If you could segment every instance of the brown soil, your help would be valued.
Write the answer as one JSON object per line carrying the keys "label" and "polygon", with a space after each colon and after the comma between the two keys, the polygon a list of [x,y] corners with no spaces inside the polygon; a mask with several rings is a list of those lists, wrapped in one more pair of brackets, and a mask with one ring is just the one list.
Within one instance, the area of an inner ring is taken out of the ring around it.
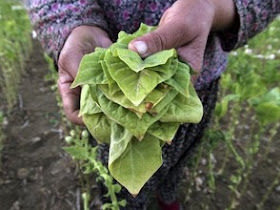
{"label": "brown soil", "polygon": [[[255,161],[253,169],[249,175],[248,184],[244,192],[240,196],[236,203],[236,210],[280,210],[280,169],[280,161],[279,157],[280,151],[280,145],[279,138],[276,137],[275,142],[272,146],[271,151],[266,159],[262,160],[258,163]],[[215,174],[216,190],[213,194],[207,184],[207,180],[204,179],[208,176],[208,170],[207,165],[199,167],[200,174],[197,176],[202,179],[203,183],[199,188],[196,180],[192,184],[192,190],[191,199],[184,204],[186,210],[198,210],[202,209],[217,210],[223,210],[228,209],[233,198],[236,198],[237,195],[232,192],[229,188],[230,182],[229,176],[236,174],[238,168],[239,168],[234,159],[230,159],[223,174]],[[218,166],[224,159],[225,156],[221,146],[221,150],[214,151],[214,153]],[[268,196],[262,207],[258,209],[258,206],[265,197],[267,193]],[[245,181],[243,180],[238,188],[240,194]],[[182,196],[183,198],[186,191],[182,186]],[[185,180],[185,185],[190,184],[189,180]],[[259,157],[263,154],[263,144]],[[278,182],[272,184],[278,178]],[[272,186],[272,189],[268,189]]]}
{"label": "brown soil", "polygon": [[48,67],[44,59],[40,46],[35,42],[34,51],[27,62],[25,75],[23,76],[19,94],[20,102],[18,106],[14,108],[13,113],[9,117],[6,125],[4,131],[6,137],[4,140],[4,148],[2,152],[2,168],[0,168],[0,209],[3,210],[45,210],[67,210],[76,209],[76,194],[79,194],[78,182],[73,171],[73,164],[70,159],[61,148],[65,144],[61,137],[62,131],[59,126],[60,121],[60,117],[54,92],[50,91],[50,84],[44,81],[44,77],[48,72]]}

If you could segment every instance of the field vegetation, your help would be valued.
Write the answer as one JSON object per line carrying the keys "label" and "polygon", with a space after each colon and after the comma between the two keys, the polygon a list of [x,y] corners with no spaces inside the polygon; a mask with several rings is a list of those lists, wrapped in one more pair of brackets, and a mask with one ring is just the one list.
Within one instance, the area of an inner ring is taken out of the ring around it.
{"label": "field vegetation", "polygon": [[[188,164],[185,178],[180,190],[180,197],[186,209],[247,209],[280,209],[280,162],[279,158],[280,148],[280,39],[280,18],[277,18],[265,31],[254,38],[244,47],[230,53],[229,64],[220,81],[221,86],[219,96],[211,126],[205,133],[204,139]],[[5,155],[14,155],[7,152],[12,142],[2,140],[9,139],[6,132],[8,122],[14,120],[13,112],[19,112],[23,115],[29,115],[22,110],[22,97],[19,89],[22,75],[29,75],[29,69],[24,68],[26,61],[32,50],[31,30],[26,13],[20,4],[16,1],[0,1],[0,97],[1,101],[0,110],[0,159],[2,149],[6,151]],[[101,164],[96,158],[96,148],[90,142],[88,132],[82,128],[71,124],[65,117],[62,110],[61,101],[56,87],[57,73],[53,66],[52,60],[45,56],[45,60],[49,67],[49,73],[41,72],[41,78],[55,94],[60,111],[58,116],[52,119],[52,124],[56,127],[65,140],[64,148],[75,160],[75,174],[79,179],[79,188],[77,208],[96,209],[99,205],[95,191],[96,180],[104,183],[108,190],[107,196],[111,202],[103,205],[103,209],[119,209],[119,205],[125,205],[125,201],[118,201],[116,195],[120,190],[120,185],[115,184],[106,167]],[[32,54],[43,57],[41,53]],[[157,209],[151,204],[150,209]],[[34,159],[44,158],[38,156]],[[0,160],[0,173],[2,165]],[[32,57],[29,61],[36,60]],[[40,199],[37,204],[40,206]]]}

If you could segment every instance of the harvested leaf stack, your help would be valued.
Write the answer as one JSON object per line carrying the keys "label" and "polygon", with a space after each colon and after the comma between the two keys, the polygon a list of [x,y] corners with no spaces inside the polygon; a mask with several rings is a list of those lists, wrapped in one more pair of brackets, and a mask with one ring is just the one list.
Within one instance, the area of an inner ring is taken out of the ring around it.
{"label": "harvested leaf stack", "polygon": [[162,164],[162,155],[161,148],[166,142],[171,143],[180,123],[197,123],[201,120],[203,112],[202,105],[190,81],[190,70],[188,66],[177,59],[177,52],[173,49],[159,52],[148,57],[144,60],[136,53],[128,49],[129,42],[135,38],[147,33],[155,28],[142,24],[139,30],[133,34],[119,33],[118,41],[108,49],[97,48],[94,53],[84,56],[81,63],[79,71],[72,87],[82,86],[80,113],[83,117],[84,122],[92,135],[98,142],[110,144],[109,159],[109,169],[113,177],[120,183],[132,194],[136,195],[147,181],[158,169]]}

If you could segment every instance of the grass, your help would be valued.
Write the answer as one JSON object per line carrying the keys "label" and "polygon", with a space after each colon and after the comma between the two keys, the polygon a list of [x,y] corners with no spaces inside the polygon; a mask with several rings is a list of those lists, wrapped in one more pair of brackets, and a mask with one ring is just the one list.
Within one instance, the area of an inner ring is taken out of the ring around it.
{"label": "grass", "polygon": [[[198,207],[192,202],[199,200],[204,209],[211,209],[211,205],[219,202],[219,196],[224,195],[224,200],[220,205],[223,207],[214,207],[220,209],[247,209],[240,204],[250,205],[244,201],[256,202],[249,207],[261,209],[268,208],[266,204],[272,197],[274,189],[280,180],[277,160],[273,159],[276,163],[267,173],[267,177],[265,181],[267,188],[264,193],[256,190],[259,184],[255,174],[262,172],[262,167],[269,165],[272,146],[275,145],[274,141],[279,137],[280,121],[280,51],[280,19],[278,18],[262,33],[249,41],[248,45],[231,53],[227,70],[222,76],[221,81],[221,88],[219,100],[216,107],[213,123],[203,139],[205,143],[201,145],[199,152],[190,163],[192,176],[188,178],[186,184],[188,187],[183,190],[183,197],[185,197],[185,203],[190,209]],[[200,180],[205,180],[199,190],[209,193],[209,196],[200,197],[202,196],[197,194],[197,189],[196,180],[198,176]],[[250,201],[248,192],[250,192],[253,196]],[[205,162],[204,166],[201,162]]]}
{"label": "grass", "polygon": [[31,49],[31,37],[30,35],[31,29],[27,15],[25,9],[21,5],[20,1],[15,1],[1,0],[0,5],[0,22],[1,20],[0,37],[1,42],[0,49],[0,86],[5,97],[7,104],[8,110],[11,110],[13,106],[17,103],[18,97],[17,93],[18,91],[18,85],[20,81],[22,74],[24,70],[24,65],[25,61],[29,54]]}

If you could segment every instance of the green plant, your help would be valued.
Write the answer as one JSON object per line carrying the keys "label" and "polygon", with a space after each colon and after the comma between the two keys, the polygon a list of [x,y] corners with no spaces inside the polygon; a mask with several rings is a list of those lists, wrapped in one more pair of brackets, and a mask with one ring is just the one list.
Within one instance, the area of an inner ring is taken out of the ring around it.
{"label": "green plant", "polygon": [[[63,130],[66,136],[65,141],[70,147],[64,149],[72,156],[76,163],[76,169],[79,173],[80,180],[82,191],[83,206],[84,210],[89,210],[89,204],[92,198],[90,189],[92,185],[92,174],[96,174],[96,180],[103,182],[103,183],[108,190],[108,194],[102,196],[110,197],[112,203],[107,203],[103,205],[103,209],[119,210],[120,206],[124,206],[126,202],[125,200],[117,201],[116,194],[120,191],[121,187],[113,183],[113,179],[108,172],[107,168],[100,163],[96,158],[96,153],[97,147],[92,147],[88,142],[88,135],[87,131],[82,131],[80,127],[74,125],[68,121],[63,111],[62,102],[58,91],[56,82],[58,78],[58,74],[54,66],[53,60],[46,55],[44,55],[46,61],[49,65],[50,72],[45,76],[44,80],[55,82],[51,87],[52,91],[55,91],[56,93],[57,104],[60,109],[60,114],[62,119],[61,123],[62,123]],[[83,152],[85,152],[85,156]]]}
{"label": "green plant", "polygon": [[[244,200],[250,187],[250,183],[252,178],[252,172],[263,162],[268,162],[267,157],[270,152],[271,146],[279,133],[279,122],[277,112],[274,116],[274,109],[278,110],[279,106],[277,98],[279,86],[280,76],[279,68],[280,64],[280,43],[277,39],[280,32],[280,20],[276,20],[266,31],[249,42],[248,46],[240,49],[231,54],[228,69],[222,76],[221,83],[220,99],[217,105],[214,123],[200,146],[199,151],[192,160],[191,177],[188,181],[187,186],[184,190],[185,201],[192,201],[196,199],[198,194],[193,193],[196,191],[194,183],[197,177],[205,176],[206,183],[201,191],[210,192],[211,198],[208,198],[206,194],[203,194],[203,202],[199,208],[209,209],[212,201],[216,202],[216,192],[221,189],[215,186],[222,184],[228,187],[222,192],[230,195],[228,202],[224,203],[224,208],[233,209],[241,209],[240,205]],[[256,206],[260,209],[265,206],[274,187],[279,181],[279,171],[276,171],[275,178],[270,184]],[[87,190],[83,190],[84,194],[84,206],[87,206],[92,197],[87,194]],[[211,156],[218,158],[219,162],[215,164],[211,163]],[[66,130],[68,133],[69,127],[77,129],[67,122]],[[83,189],[88,189],[87,184],[83,184]],[[87,183],[84,177],[82,182]],[[190,202],[193,205],[198,205]],[[210,185],[211,190],[208,189]]]}
{"label": "green plant", "polygon": [[[97,173],[98,180],[104,183],[108,190],[106,197],[110,197],[112,203],[106,203],[101,207],[105,210],[107,209],[118,210],[120,209],[120,206],[126,206],[126,201],[124,200],[118,201],[116,195],[116,194],[120,192],[121,188],[120,184],[114,184],[113,179],[110,175],[107,168],[99,161],[98,162],[96,158],[97,152],[98,147],[92,147],[88,142],[89,133],[85,130],[82,133],[80,138],[79,134],[73,130],[70,132],[71,136],[66,136],[65,141],[72,146],[64,147],[64,150],[72,156],[75,160],[79,162],[79,167],[83,175],[88,176],[92,174],[93,172]],[[83,187],[85,192],[83,192],[82,197],[84,201],[84,210],[89,210],[88,204],[90,200],[91,196],[89,178],[87,176],[84,180],[80,180],[82,184],[86,179],[86,182]]]}
{"label": "green plant", "polygon": [[[192,170],[192,179],[188,182],[193,183],[198,175],[202,180],[204,172],[208,185],[204,186],[203,190],[211,189],[211,200],[215,200],[221,191],[214,186],[217,184],[217,178],[227,185],[228,189],[223,192],[231,195],[229,201],[223,204],[223,209],[241,209],[241,205],[250,191],[251,186],[253,171],[260,168],[259,164],[269,163],[268,157],[274,143],[273,141],[279,134],[279,88],[280,74],[279,70],[280,64],[280,41],[278,35],[280,31],[280,20],[278,17],[266,31],[249,41],[248,45],[231,53],[228,66],[227,71],[222,74],[221,81],[221,90],[215,112],[214,122],[210,129],[210,134],[220,132],[223,137],[206,134],[198,155],[193,161],[194,168]],[[267,189],[262,198],[257,206],[260,209],[264,208],[274,186],[278,183],[279,177],[277,172],[275,179]],[[195,192],[194,185],[188,184],[187,195],[186,201],[191,201]],[[220,139],[223,139],[224,143],[212,147],[212,143]],[[219,157],[216,164],[211,163],[211,156]],[[209,207],[209,200],[203,200],[205,210]],[[205,167],[199,160],[204,160]]]}
{"label": "green plant", "polygon": [[82,88],[80,107],[80,114],[93,137],[99,142],[110,144],[108,168],[115,179],[129,190],[131,194],[137,195],[142,187],[161,165],[162,161],[161,147],[166,143],[170,143],[181,123],[198,123],[202,117],[202,105],[190,81],[190,68],[185,64],[180,62],[174,49],[162,51],[152,55],[143,60],[138,54],[128,49],[128,43],[133,39],[156,28],[142,24],[138,31],[130,35],[120,31],[118,41],[107,49],[96,48],[94,53],[87,55],[82,59],[78,73],[72,85],[73,89],[81,84]]}
{"label": "green plant", "polygon": [[5,96],[9,111],[17,101],[18,97],[17,93],[18,91],[18,86],[21,78],[21,74],[24,72],[24,68],[25,60],[30,53],[32,44],[31,43],[31,37],[30,35],[31,29],[27,15],[25,10],[19,1],[12,1],[4,0],[0,2],[0,21],[1,25],[0,32],[0,38],[1,42],[0,49],[0,85]]}

